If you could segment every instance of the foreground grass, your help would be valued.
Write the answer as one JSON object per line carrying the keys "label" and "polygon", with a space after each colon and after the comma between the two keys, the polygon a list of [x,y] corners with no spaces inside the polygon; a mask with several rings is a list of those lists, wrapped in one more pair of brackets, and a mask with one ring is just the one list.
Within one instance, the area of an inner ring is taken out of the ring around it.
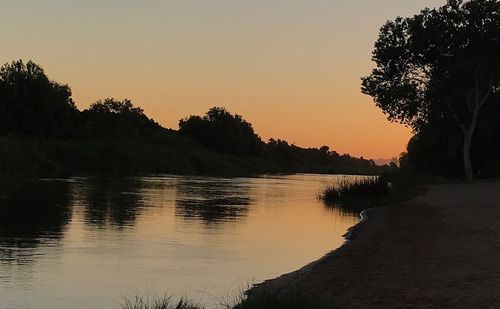
{"label": "foreground grass", "polygon": [[[242,294],[232,300],[226,300],[218,305],[217,308],[222,309],[326,309],[331,307],[319,300],[301,293],[287,293],[286,295],[275,292],[269,292],[262,295],[247,298]],[[173,300],[171,296],[158,296],[145,298],[137,296],[131,299],[126,299],[122,307],[124,309],[204,309],[204,307],[186,299],[182,299],[178,301]]]}
{"label": "foreground grass", "polygon": [[125,303],[121,305],[123,309],[203,309],[203,307],[199,306],[188,300],[182,299],[178,301],[173,301],[171,296],[157,296],[144,298],[139,296],[137,296],[131,299],[125,299]]}

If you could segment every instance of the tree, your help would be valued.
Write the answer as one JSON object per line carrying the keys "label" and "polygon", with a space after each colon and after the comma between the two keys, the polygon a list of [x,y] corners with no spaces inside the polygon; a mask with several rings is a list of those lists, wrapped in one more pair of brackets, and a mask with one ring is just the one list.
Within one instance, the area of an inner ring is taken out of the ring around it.
{"label": "tree", "polygon": [[259,136],[255,133],[251,124],[242,118],[242,116],[237,114],[232,114],[225,109],[220,107],[212,107],[203,117],[197,116],[192,116],[179,120],[179,133],[190,138],[207,147],[222,153],[238,155],[258,155],[262,150],[264,144]]}
{"label": "tree", "polygon": [[88,110],[92,112],[100,113],[115,114],[125,114],[129,113],[131,114],[135,114],[139,116],[143,116],[144,112],[142,108],[138,107],[134,107],[131,100],[127,99],[120,101],[113,98],[108,98],[106,99],[97,101],[90,106]]}
{"label": "tree", "polygon": [[471,145],[485,106],[495,103],[492,95],[500,90],[500,2],[493,0],[448,0],[447,5],[434,9],[425,9],[415,16],[408,18],[397,18],[393,21],[388,21],[381,29],[373,53],[373,61],[377,64],[371,75],[362,79],[362,92],[373,97],[375,102],[388,116],[389,120],[403,123],[412,127],[415,134],[441,121],[451,121],[462,134],[462,156],[466,180],[473,179],[474,175],[471,158]]}
{"label": "tree", "polygon": [[149,140],[155,139],[166,132],[159,124],[145,115],[143,109],[139,107],[135,107],[129,99],[120,101],[113,98],[96,101],[80,114],[80,136],[84,138],[109,139],[119,139],[124,140],[137,138]]}
{"label": "tree", "polygon": [[77,110],[71,98],[71,89],[66,85],[62,85],[50,80],[45,74],[43,68],[31,61],[25,64],[21,59],[5,65],[0,68],[0,133],[13,133],[32,136],[45,137],[59,137],[67,135],[72,123],[71,119]]}

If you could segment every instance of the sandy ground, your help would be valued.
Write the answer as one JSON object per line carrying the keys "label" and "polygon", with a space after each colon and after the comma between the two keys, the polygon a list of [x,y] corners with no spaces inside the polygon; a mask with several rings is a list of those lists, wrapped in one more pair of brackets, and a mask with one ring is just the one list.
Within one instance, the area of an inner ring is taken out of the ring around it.
{"label": "sandy ground", "polygon": [[309,295],[323,299],[334,308],[500,308],[500,181],[489,183],[459,184],[429,186],[427,194],[410,201],[388,207],[379,208],[368,211],[368,218],[353,229],[352,238],[347,244],[316,262],[296,272],[268,281],[252,291],[258,293],[259,289],[270,289],[292,291],[296,289]]}

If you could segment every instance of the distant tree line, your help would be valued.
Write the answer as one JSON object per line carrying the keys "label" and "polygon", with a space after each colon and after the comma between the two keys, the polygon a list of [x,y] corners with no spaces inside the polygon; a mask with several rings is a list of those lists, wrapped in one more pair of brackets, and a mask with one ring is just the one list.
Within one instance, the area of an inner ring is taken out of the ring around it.
{"label": "distant tree line", "polygon": [[[81,172],[89,170],[122,170],[132,166],[134,171],[163,172],[210,173],[224,169],[236,174],[242,171],[261,172],[301,172],[374,174],[383,171],[373,161],[339,154],[326,147],[305,149],[280,140],[271,139],[265,143],[255,132],[252,125],[240,116],[220,107],[211,108],[204,116],[192,116],[179,120],[179,131],[164,128],[152,119],[146,116],[141,108],[134,106],[130,100],[118,100],[111,98],[97,101],[81,112],[73,102],[70,88],[49,79],[38,64],[19,60],[4,65],[0,70],[0,142],[0,169],[15,170],[15,166],[29,165],[19,159],[23,157],[24,161],[39,160],[33,166],[42,170],[47,167],[62,165]],[[29,142],[17,142],[16,138],[22,138]],[[17,147],[8,147],[7,143],[15,143]],[[9,159],[16,163],[9,164]],[[221,165],[218,170],[214,165]]]}
{"label": "distant tree line", "polygon": [[290,171],[311,172],[350,173],[375,173],[382,170],[373,160],[352,157],[348,154],[340,155],[336,151],[331,151],[327,145],[319,148],[302,148],[279,139],[270,139],[265,143],[254,131],[251,124],[244,120],[241,115],[232,114],[222,107],[213,107],[202,117],[194,115],[179,121],[179,133],[192,139],[210,149],[223,153],[237,155],[256,155],[278,163],[282,166],[287,167]]}

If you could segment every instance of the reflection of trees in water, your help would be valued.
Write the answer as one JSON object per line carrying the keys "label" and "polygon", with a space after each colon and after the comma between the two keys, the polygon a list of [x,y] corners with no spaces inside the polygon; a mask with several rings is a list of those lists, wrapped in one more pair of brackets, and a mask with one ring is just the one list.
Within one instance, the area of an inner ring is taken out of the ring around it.
{"label": "reflection of trees in water", "polygon": [[79,198],[82,201],[85,208],[85,220],[88,224],[100,226],[104,226],[109,224],[120,228],[134,224],[138,213],[142,207],[141,195],[140,190],[142,182],[131,179],[103,178],[95,178],[86,180],[82,185],[83,189]]}
{"label": "reflection of trees in water", "polygon": [[325,208],[333,213],[343,217],[359,217],[360,213],[367,209],[367,207],[366,206],[355,202],[339,203],[330,203],[324,202]]}
{"label": "reflection of trees in water", "polygon": [[236,220],[247,214],[251,200],[249,196],[249,187],[235,182],[231,180],[213,180],[207,181],[183,180],[178,182],[176,204],[176,215],[188,220],[201,220],[207,224],[211,224],[229,221]]}
{"label": "reflection of trees in water", "polygon": [[58,241],[63,237],[64,229],[71,218],[71,211],[70,184],[62,181],[29,181],[13,182],[1,181],[2,190],[0,192],[0,261],[5,262],[27,263],[32,262],[35,254],[34,250],[40,243]]}

